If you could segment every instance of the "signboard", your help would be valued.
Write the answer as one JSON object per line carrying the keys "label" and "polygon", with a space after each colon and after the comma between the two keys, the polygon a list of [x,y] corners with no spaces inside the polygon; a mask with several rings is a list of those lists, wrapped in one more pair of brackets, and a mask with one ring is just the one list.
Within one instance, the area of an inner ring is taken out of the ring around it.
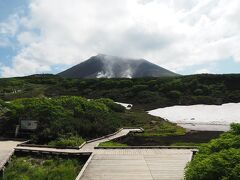
{"label": "signboard", "polygon": [[24,130],[36,130],[37,129],[38,121],[26,120],[21,120],[21,129]]}

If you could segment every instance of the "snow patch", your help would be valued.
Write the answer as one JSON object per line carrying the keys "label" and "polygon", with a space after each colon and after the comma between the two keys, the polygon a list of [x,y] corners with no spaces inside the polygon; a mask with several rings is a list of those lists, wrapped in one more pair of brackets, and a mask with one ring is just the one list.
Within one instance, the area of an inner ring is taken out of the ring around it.
{"label": "snow patch", "polygon": [[223,130],[225,131],[229,129],[231,123],[240,123],[240,115],[239,111],[240,107],[240,103],[227,103],[229,104],[217,105],[203,105],[181,106],[175,106],[163,108],[161,108],[149,111],[148,113],[152,115],[157,116],[178,124],[183,127],[194,130]]}
{"label": "snow patch", "polygon": [[123,106],[128,110],[130,110],[131,109],[133,105],[131,104],[125,103],[115,102],[115,103]]}

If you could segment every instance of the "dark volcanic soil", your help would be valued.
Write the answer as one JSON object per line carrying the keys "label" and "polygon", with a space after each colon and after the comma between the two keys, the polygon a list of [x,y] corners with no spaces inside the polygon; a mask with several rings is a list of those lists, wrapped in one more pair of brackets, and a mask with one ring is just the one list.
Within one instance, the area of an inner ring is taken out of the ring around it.
{"label": "dark volcanic soil", "polygon": [[206,143],[213,139],[220,137],[218,136],[224,132],[218,131],[192,131],[185,134],[186,135],[176,136],[169,136],[163,137],[157,136],[147,137],[130,135],[120,138],[116,140],[117,142],[127,144],[130,146],[168,146],[175,143]]}

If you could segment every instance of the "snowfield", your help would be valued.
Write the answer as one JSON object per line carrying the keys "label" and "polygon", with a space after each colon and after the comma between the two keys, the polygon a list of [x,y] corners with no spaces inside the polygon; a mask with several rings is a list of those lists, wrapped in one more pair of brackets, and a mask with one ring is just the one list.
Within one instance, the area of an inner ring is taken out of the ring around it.
{"label": "snowfield", "polygon": [[234,122],[236,123],[240,123],[240,103],[227,103],[229,104],[217,105],[203,105],[181,106],[175,106],[163,108],[161,108],[149,111],[148,113],[152,115],[157,116],[178,124],[183,127],[193,130],[219,131],[225,131],[229,130],[230,124]]}

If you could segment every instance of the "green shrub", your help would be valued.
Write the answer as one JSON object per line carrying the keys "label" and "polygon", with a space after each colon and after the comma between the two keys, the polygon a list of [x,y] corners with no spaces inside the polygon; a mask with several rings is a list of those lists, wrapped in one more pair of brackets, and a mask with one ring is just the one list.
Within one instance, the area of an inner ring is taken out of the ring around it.
{"label": "green shrub", "polygon": [[168,95],[170,98],[174,98],[178,99],[181,95],[181,92],[180,92],[176,90],[172,90],[174,91],[170,91],[168,94]]}
{"label": "green shrub", "polygon": [[185,175],[185,180],[213,180],[217,179],[230,180],[236,180],[240,178],[240,140],[239,131],[240,124],[231,124],[231,131],[227,132],[222,135],[217,139],[210,141],[210,143],[202,145],[199,150],[197,154],[187,167]]}
{"label": "green shrub", "polygon": [[125,111],[125,107],[124,107],[120,105],[115,103],[113,100],[105,98],[99,98],[101,99],[97,99],[93,101],[103,103],[113,111],[118,112],[123,112]]}
{"label": "green shrub", "polygon": [[[70,133],[88,139],[94,138],[108,134],[112,133],[118,129],[120,125],[114,112],[111,108],[119,111],[122,107],[116,105],[112,106],[113,102],[109,100],[103,100],[99,101],[91,100],[90,101],[84,98],[80,97],[72,96],[67,97],[61,97],[49,99],[50,98],[40,98],[18,99],[11,102],[10,107],[11,111],[8,115],[9,121],[6,123],[4,128],[15,127],[19,119],[27,119],[39,121],[37,129],[32,136],[35,143],[46,144],[51,141],[55,141],[55,140],[64,136]],[[64,142],[62,138],[60,142]]]}
{"label": "green shrub", "polygon": [[240,135],[240,124],[236,123],[232,123],[231,126],[231,130],[233,134]]}
{"label": "green shrub", "polygon": [[187,170],[186,177],[187,180],[214,180],[218,179],[235,180],[239,179],[240,175],[239,167],[240,165],[240,149],[229,149],[227,150],[223,150],[217,153],[215,153],[208,155],[203,155],[201,154],[196,156],[195,158],[190,164]]}
{"label": "green shrub", "polygon": [[52,141],[48,143],[51,146],[66,147],[73,146],[77,147],[80,146],[83,142],[84,144],[84,139],[81,137],[77,136],[73,136],[67,137],[68,136],[65,136],[61,137],[56,140]]}

